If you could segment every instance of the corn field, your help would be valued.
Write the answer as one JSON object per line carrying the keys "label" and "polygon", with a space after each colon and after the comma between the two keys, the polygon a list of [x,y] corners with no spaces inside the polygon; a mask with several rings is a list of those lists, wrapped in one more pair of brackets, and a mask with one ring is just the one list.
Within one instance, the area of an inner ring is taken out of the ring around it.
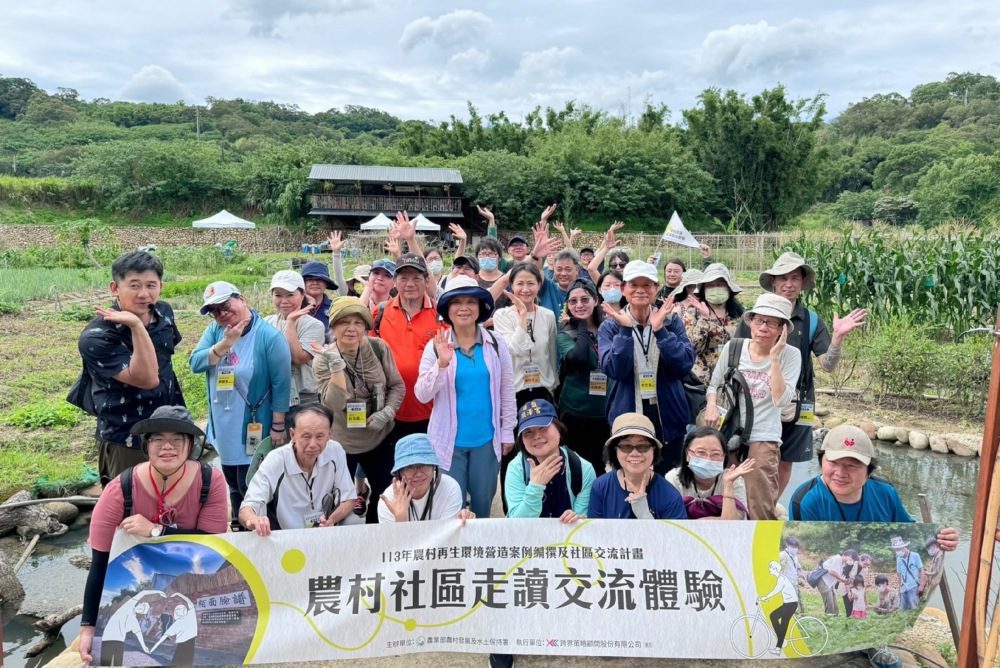
{"label": "corn field", "polygon": [[892,316],[903,316],[941,330],[949,330],[954,335],[972,327],[994,324],[1000,296],[1000,235],[992,232],[962,231],[906,237],[887,237],[875,231],[849,233],[839,240],[801,238],[788,244],[787,249],[801,254],[816,271],[816,286],[807,297],[810,305],[828,317],[833,310],[841,314],[862,306],[869,309],[871,319],[883,324]]}

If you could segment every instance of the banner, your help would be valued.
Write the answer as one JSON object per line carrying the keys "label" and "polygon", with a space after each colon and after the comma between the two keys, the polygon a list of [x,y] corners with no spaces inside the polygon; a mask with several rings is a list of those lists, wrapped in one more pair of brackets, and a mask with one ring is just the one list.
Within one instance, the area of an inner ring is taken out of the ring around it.
{"label": "banner", "polygon": [[674,211],[662,236],[662,240],[697,249],[700,245],[685,227],[676,211]]}
{"label": "banner", "polygon": [[570,526],[554,520],[476,519],[461,527],[459,520],[280,531],[265,539],[250,533],[172,536],[142,542],[119,532],[113,546],[101,604],[94,655],[128,665],[243,664],[373,657],[425,651],[682,658],[800,657],[856,650],[888,640],[913,624],[942,566],[940,553],[932,557],[923,547],[936,530],[932,525],[694,521],[588,520]]}

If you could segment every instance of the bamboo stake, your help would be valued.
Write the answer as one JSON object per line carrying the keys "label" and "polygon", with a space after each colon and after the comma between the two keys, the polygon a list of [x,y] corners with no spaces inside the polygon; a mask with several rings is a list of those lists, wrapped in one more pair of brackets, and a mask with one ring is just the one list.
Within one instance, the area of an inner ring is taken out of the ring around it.
{"label": "bamboo stake", "polygon": [[[966,632],[962,634],[958,648],[957,668],[977,668],[982,665],[992,666],[992,662],[987,664],[985,651],[988,643],[984,641],[986,609],[988,601],[997,516],[1000,509],[1000,483],[997,473],[1000,468],[997,460],[1000,443],[1000,336],[994,340],[989,395],[980,463],[977,500],[971,540],[965,599],[963,608],[962,627]],[[997,309],[996,330],[1000,330],[1000,308]]]}
{"label": "bamboo stake", "polygon": [[27,559],[39,541],[40,537],[40,534],[35,534],[15,565],[13,569],[15,576]]}
{"label": "bamboo stake", "polygon": [[[940,586],[946,614],[954,643],[957,649],[960,640],[960,635],[958,619],[951,594],[950,587],[946,573],[942,572],[940,582]],[[918,496],[923,521],[929,523],[933,522],[929,504],[926,494],[922,493]]]}

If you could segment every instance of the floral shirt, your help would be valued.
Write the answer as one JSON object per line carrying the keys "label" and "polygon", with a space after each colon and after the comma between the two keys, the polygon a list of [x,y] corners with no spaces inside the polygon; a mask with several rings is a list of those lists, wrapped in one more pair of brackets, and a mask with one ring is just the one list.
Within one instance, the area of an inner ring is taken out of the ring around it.
{"label": "floral shirt", "polygon": [[689,339],[694,349],[696,357],[692,372],[703,383],[708,385],[714,368],[718,360],[721,349],[735,334],[740,318],[732,318],[727,315],[720,319],[712,310],[708,316],[703,316],[695,307],[689,307],[684,310],[682,318]]}

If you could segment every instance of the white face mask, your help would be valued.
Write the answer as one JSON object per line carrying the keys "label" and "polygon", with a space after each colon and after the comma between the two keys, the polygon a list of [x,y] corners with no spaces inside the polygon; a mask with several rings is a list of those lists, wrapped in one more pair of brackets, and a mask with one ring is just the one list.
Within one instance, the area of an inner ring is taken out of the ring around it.
{"label": "white face mask", "polygon": [[438,275],[443,271],[443,262],[440,260],[435,260],[429,262],[427,266],[430,273]]}
{"label": "white face mask", "polygon": [[687,464],[697,478],[704,480],[714,478],[722,474],[724,468],[723,463],[706,459],[696,457],[692,457]]}
{"label": "white face mask", "polygon": [[718,305],[725,304],[729,298],[730,292],[728,288],[724,287],[705,288],[705,301],[713,305]]}

